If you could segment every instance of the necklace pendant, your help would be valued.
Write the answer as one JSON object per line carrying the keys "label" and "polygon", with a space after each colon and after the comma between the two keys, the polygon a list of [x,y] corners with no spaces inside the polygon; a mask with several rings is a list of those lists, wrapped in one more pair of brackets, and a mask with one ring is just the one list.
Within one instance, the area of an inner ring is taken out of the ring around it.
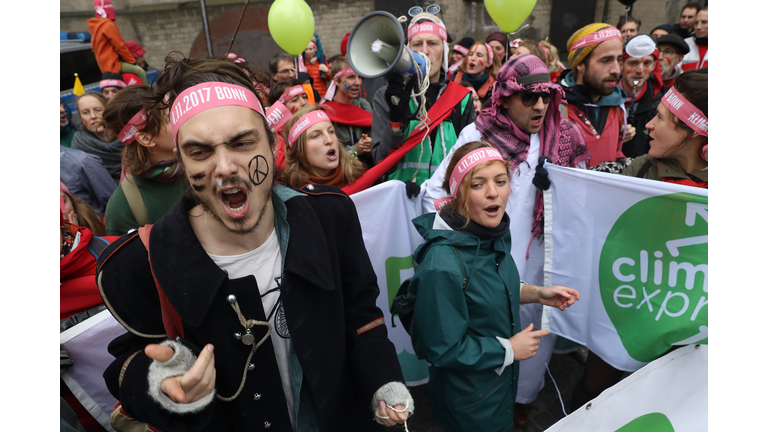
{"label": "necklace pendant", "polygon": [[600,139],[600,135],[598,133],[596,136],[597,139]]}
{"label": "necklace pendant", "polygon": [[585,120],[585,124],[590,125],[591,125],[591,122],[589,120]]}
{"label": "necklace pendant", "polygon": [[247,329],[246,332],[247,333],[242,336],[241,342],[246,345],[251,345],[255,342],[255,338],[251,333],[250,329]]}

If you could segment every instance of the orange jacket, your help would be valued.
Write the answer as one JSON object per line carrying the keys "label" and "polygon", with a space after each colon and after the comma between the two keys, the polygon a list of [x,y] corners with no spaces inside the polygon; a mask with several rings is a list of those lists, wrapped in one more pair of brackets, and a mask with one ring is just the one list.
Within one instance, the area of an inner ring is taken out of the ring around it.
{"label": "orange jacket", "polygon": [[99,67],[102,72],[120,72],[121,62],[132,63],[136,61],[126,46],[115,23],[111,19],[95,17],[90,19],[86,22],[92,34],[91,41],[91,45]]}
{"label": "orange jacket", "polygon": [[327,91],[327,85],[325,81],[321,78],[321,73],[319,68],[320,64],[319,60],[313,64],[312,64],[307,60],[304,62],[307,69],[308,76],[312,77],[313,83],[313,87],[318,93],[322,99]]}

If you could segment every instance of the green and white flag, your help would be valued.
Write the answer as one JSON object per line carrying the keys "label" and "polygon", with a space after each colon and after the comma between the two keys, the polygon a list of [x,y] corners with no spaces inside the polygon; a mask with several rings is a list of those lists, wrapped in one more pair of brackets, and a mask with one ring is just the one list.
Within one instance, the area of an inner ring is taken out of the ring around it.
{"label": "green and white flag", "polygon": [[675,345],[708,344],[708,190],[663,182],[568,168],[546,164],[552,186],[545,199],[551,232],[551,246],[545,251],[545,281],[579,290],[582,299],[564,312],[552,308],[545,316],[552,332],[584,345],[617,369],[634,371],[667,352]]}

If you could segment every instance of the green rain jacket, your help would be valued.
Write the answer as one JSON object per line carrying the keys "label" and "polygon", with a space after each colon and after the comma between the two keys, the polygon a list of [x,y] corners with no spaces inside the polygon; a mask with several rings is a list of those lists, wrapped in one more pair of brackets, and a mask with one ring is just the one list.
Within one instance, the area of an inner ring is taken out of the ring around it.
{"label": "green rain jacket", "polygon": [[[519,363],[514,362],[499,375],[495,370],[504,364],[505,350],[496,337],[507,339],[520,332],[519,307],[520,280],[518,271],[510,254],[511,240],[508,232],[496,239],[483,239],[469,232],[452,230],[435,212],[415,218],[413,222],[419,232],[427,240],[414,251],[414,262],[417,268],[408,289],[417,294],[411,335],[416,353],[431,364],[429,381],[428,398],[433,417],[439,426],[451,432],[466,431],[507,431],[513,425],[513,409],[517,386]],[[466,289],[462,290],[463,282],[461,264],[451,246],[455,248],[461,258],[468,279]]]}

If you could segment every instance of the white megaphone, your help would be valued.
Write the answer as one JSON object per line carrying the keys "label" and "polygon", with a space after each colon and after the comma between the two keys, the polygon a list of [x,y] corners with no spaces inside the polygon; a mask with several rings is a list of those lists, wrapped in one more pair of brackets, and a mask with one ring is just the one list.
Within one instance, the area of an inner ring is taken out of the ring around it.
{"label": "white megaphone", "polygon": [[350,34],[347,49],[347,55],[350,66],[359,75],[364,78],[374,78],[384,75],[393,70],[399,74],[417,75],[424,78],[427,74],[426,63],[422,55],[408,48],[404,31],[399,21],[392,14],[382,11],[375,11],[368,14],[357,22]]}

